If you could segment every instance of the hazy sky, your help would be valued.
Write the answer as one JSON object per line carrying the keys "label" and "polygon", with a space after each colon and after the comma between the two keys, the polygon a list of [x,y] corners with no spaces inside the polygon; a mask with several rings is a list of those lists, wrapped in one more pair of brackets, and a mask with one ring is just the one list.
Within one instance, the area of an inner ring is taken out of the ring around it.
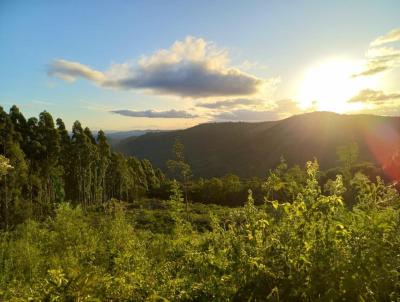
{"label": "hazy sky", "polygon": [[206,121],[249,121],[272,120],[312,110],[327,110],[345,113],[360,112],[400,116],[400,1],[218,1],[36,1],[0,0],[0,105],[7,109],[13,104],[17,104],[26,116],[36,115],[41,111],[46,110],[65,121],[69,127],[76,118],[93,129],[119,130],[136,129],[171,129],[187,127]]}

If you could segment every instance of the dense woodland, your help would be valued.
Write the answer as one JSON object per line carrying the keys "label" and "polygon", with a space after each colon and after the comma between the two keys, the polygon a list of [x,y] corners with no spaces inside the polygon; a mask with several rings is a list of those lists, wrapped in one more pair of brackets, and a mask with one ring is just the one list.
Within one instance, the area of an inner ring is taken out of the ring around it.
{"label": "dense woodland", "polygon": [[164,177],[163,173],[158,169],[154,169],[150,162],[146,160],[139,160],[133,157],[125,157],[120,154],[112,152],[103,131],[99,131],[95,137],[88,127],[83,128],[79,121],[74,122],[71,133],[67,130],[61,118],[54,121],[50,113],[42,112],[38,118],[32,117],[27,120],[17,107],[13,106],[7,114],[0,106],[0,153],[8,158],[12,167],[5,176],[0,179],[1,213],[0,217],[1,227],[6,229],[11,226],[23,221],[27,218],[41,218],[53,213],[59,203],[63,201],[69,201],[75,204],[79,204],[85,209],[90,206],[101,204],[112,198],[129,201],[147,194],[151,190],[159,187]]}
{"label": "dense woodland", "polygon": [[[54,121],[49,113],[43,112],[36,118],[26,119],[14,105],[8,113],[0,107],[0,187],[1,215],[0,248],[0,300],[9,301],[293,301],[400,301],[400,196],[396,187],[397,181],[385,173],[385,169],[359,160],[359,146],[354,143],[336,148],[337,167],[321,172],[317,159],[298,165],[289,165],[283,157],[276,167],[265,172],[265,177],[241,178],[233,174],[210,178],[197,178],[188,163],[185,148],[177,139],[166,163],[168,178],[148,161],[122,155],[111,150],[102,130],[95,136],[77,121],[69,133],[61,119]],[[397,163],[398,153],[393,155],[393,165]]]}

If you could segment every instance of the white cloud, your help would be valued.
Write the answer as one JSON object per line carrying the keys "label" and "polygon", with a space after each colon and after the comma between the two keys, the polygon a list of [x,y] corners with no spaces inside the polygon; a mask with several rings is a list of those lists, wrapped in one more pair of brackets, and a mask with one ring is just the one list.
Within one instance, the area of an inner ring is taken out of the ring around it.
{"label": "white cloud", "polygon": [[371,42],[370,47],[366,53],[366,65],[365,69],[361,72],[354,75],[354,77],[363,76],[369,76],[373,75],[389,70],[396,68],[400,66],[400,49],[385,46],[381,47],[377,47],[392,42],[400,41],[400,29],[395,29],[387,34],[380,37]]}
{"label": "white cloud", "polygon": [[112,110],[111,113],[113,113],[125,116],[134,117],[156,118],[195,118],[199,116],[195,115],[183,110],[176,110],[172,109],[172,110],[163,111],[147,110],[143,111],[123,110]]}
{"label": "white cloud", "polygon": [[267,81],[237,69],[228,66],[229,61],[227,50],[217,48],[215,44],[202,39],[189,36],[182,41],[177,41],[168,49],[159,50],[149,56],[143,56],[135,66],[128,64],[113,64],[109,70],[102,72],[77,62],[62,60],[54,60],[48,69],[48,74],[69,81],[75,81],[78,77],[86,79],[104,87],[110,87],[122,89],[144,89],[160,94],[166,94],[192,98],[205,97],[242,96],[253,95],[260,91]]}
{"label": "white cloud", "polygon": [[357,103],[355,102],[362,103],[381,104],[381,103],[393,101],[397,99],[400,99],[400,93],[391,93],[387,94],[382,91],[378,91],[369,89],[367,89],[360,91],[359,94],[351,98],[348,102],[351,103]]}
{"label": "white cloud", "polygon": [[373,46],[373,47],[382,45],[393,42],[400,41],[400,28],[396,29],[394,29],[389,32],[386,34],[377,38],[373,41],[372,41],[370,45]]}
{"label": "white cloud", "polygon": [[68,60],[57,59],[52,62],[48,68],[47,73],[51,76],[57,77],[66,81],[73,82],[79,77],[87,79],[97,83],[103,83],[106,79],[104,73],[95,70],[85,65],[76,62],[66,61]]}
{"label": "white cloud", "polygon": [[400,116],[400,92],[386,93],[382,91],[367,89],[361,91],[347,102],[352,103],[361,103],[364,105],[363,108],[354,113],[372,114],[388,116]]}
{"label": "white cloud", "polygon": [[267,121],[276,120],[280,118],[280,114],[275,111],[262,111],[247,109],[240,109],[236,110],[224,112],[219,113],[214,116],[214,119],[218,121],[246,121],[250,122],[263,121]]}
{"label": "white cloud", "polygon": [[241,98],[239,99],[234,99],[222,100],[214,102],[201,102],[196,104],[197,107],[201,107],[211,109],[232,109],[244,107],[249,107],[264,106],[265,102],[265,101],[258,99],[251,99]]}
{"label": "white cloud", "polygon": [[224,111],[214,114],[213,118],[218,121],[249,121],[249,122],[277,120],[295,114],[304,112],[298,107],[298,103],[289,99],[277,101],[273,108],[255,109],[236,109],[228,111]]}

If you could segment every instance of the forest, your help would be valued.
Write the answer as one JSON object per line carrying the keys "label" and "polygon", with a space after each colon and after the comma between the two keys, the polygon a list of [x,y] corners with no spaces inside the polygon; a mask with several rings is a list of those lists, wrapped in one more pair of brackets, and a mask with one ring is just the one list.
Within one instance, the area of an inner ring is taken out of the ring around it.
{"label": "forest", "polygon": [[[177,136],[163,171],[147,160],[121,154],[112,150],[103,131],[94,134],[76,120],[70,132],[60,118],[55,120],[46,110],[37,117],[26,118],[15,105],[7,112],[0,106],[0,301],[400,301],[400,198],[398,180],[387,174],[385,168],[359,159],[359,146],[355,142],[335,148],[337,167],[321,170],[317,158],[311,158],[302,165],[289,165],[283,156],[277,166],[265,172],[265,176],[244,178],[231,173],[220,177],[202,178],[193,173],[185,147]],[[392,156],[392,169],[400,169],[398,152]]]}

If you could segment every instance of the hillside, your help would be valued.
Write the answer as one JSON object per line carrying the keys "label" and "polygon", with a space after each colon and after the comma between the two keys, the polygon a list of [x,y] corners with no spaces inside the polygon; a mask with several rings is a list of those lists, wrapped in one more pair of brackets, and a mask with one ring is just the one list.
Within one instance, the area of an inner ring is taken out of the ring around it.
{"label": "hillside", "polygon": [[400,117],[388,117],[369,115],[343,115],[327,112],[315,112],[295,116],[280,121],[253,123],[215,123],[203,124],[183,130],[157,133],[148,133],[139,137],[133,137],[123,140],[116,146],[116,150],[126,154],[148,159],[158,167],[165,169],[165,163],[171,156],[171,148],[174,142],[175,138],[179,138],[185,146],[187,160],[191,165],[195,176],[219,176],[229,173],[233,173],[243,177],[264,176],[267,170],[275,166],[279,161],[281,156],[285,157],[289,164],[298,164],[303,165],[306,161],[317,157],[323,170],[336,165],[336,147],[356,141],[360,148],[360,159],[373,162],[382,165],[400,145]]}
{"label": "hillside", "polygon": [[134,137],[136,137],[152,132],[162,132],[162,130],[132,130],[128,131],[105,131],[107,139],[110,145],[113,147],[119,143],[123,140],[129,138],[134,139]]}

